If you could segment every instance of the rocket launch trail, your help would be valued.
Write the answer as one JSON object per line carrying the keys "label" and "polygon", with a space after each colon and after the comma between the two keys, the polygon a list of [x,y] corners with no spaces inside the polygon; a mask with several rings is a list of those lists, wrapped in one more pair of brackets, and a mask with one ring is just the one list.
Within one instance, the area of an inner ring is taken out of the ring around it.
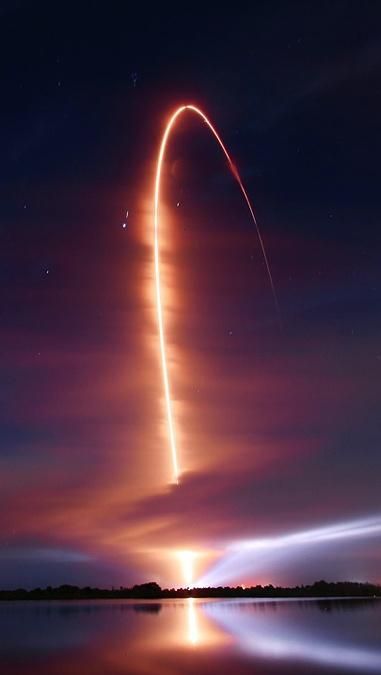
{"label": "rocket launch trail", "polygon": [[161,183],[162,169],[167,146],[172,129],[181,114],[188,111],[199,116],[212,133],[226,157],[230,171],[238,183],[243,196],[248,208],[257,233],[270,284],[277,313],[280,320],[280,309],[269,263],[262,237],[251,202],[242,181],[238,171],[231,158],[220,136],[208,118],[200,109],[193,105],[182,105],[176,109],[167,123],[162,137],[157,160],[154,191],[154,251],[155,285],[156,305],[160,353],[168,433],[174,482],[179,484],[180,468],[173,415],[170,382],[167,362],[166,343],[161,290],[160,263],[160,247],[159,240]]}

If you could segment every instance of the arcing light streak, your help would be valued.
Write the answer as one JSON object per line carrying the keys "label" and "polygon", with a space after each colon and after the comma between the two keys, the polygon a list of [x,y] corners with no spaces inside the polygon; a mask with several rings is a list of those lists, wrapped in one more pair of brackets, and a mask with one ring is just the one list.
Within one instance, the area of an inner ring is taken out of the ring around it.
{"label": "arcing light streak", "polygon": [[269,555],[273,557],[276,552],[284,556],[288,556],[304,547],[316,544],[325,544],[334,543],[345,539],[364,538],[381,534],[381,515],[370,518],[356,520],[279,536],[253,539],[236,542],[228,547],[225,556],[196,583],[201,586],[217,585],[233,580],[241,580],[244,575],[246,576],[258,570],[259,563],[265,563],[268,567]]}
{"label": "arcing light streak", "polygon": [[229,168],[238,183],[249,210],[255,226],[268,275],[277,312],[280,318],[280,310],[272,275],[264,244],[251,202],[237,170],[225,146],[216,130],[204,113],[198,108],[193,105],[182,105],[172,115],[167,124],[162,138],[157,161],[154,194],[154,256],[156,300],[159,340],[167,422],[173,469],[174,481],[179,483],[179,464],[172,408],[172,403],[166,353],[166,344],[164,328],[160,275],[159,234],[159,214],[161,179],[163,162],[166,148],[171,131],[178,117],[185,111],[190,111],[200,116],[212,133],[220,146],[228,162]]}

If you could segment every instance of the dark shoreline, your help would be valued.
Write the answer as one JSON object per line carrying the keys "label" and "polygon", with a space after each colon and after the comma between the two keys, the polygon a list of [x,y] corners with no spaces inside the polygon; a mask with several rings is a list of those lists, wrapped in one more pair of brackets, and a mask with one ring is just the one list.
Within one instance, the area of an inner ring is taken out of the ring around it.
{"label": "dark shoreline", "polygon": [[123,587],[108,589],[63,585],[56,587],[36,588],[32,590],[21,589],[5,590],[0,591],[0,601],[70,600],[113,599],[151,599],[158,600],[182,598],[276,598],[280,599],[287,598],[353,598],[381,598],[381,586],[369,583],[347,582],[332,582],[318,581],[311,585],[305,585],[293,587],[256,586],[248,587],[225,587],[162,589],[154,582],[134,586],[130,588]]}

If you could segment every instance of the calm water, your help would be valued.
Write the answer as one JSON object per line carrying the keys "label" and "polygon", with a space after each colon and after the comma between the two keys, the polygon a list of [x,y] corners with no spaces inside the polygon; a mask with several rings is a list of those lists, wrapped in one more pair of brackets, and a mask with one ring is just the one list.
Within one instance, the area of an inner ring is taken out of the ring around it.
{"label": "calm water", "polygon": [[162,602],[106,601],[80,602],[0,603],[0,672],[8,675],[37,673],[43,675],[116,675],[133,674],[156,675],[234,673],[276,674],[323,673],[381,673],[381,601],[339,601],[167,600]]}

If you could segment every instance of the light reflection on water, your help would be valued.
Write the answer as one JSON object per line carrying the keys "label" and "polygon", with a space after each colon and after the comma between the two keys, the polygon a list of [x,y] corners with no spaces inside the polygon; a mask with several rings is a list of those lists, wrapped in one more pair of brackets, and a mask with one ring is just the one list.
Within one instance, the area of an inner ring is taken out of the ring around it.
{"label": "light reflection on water", "polygon": [[189,599],[158,602],[111,601],[0,603],[0,670],[8,675],[20,675],[37,672],[43,675],[102,675],[136,675],[214,674],[259,672],[271,675],[305,673],[381,673],[381,600],[264,601],[246,600],[201,600]]}
{"label": "light reflection on water", "polygon": [[195,645],[199,644],[200,640],[199,627],[198,629],[197,610],[193,598],[189,598],[187,602],[188,627],[188,639],[191,645]]}

